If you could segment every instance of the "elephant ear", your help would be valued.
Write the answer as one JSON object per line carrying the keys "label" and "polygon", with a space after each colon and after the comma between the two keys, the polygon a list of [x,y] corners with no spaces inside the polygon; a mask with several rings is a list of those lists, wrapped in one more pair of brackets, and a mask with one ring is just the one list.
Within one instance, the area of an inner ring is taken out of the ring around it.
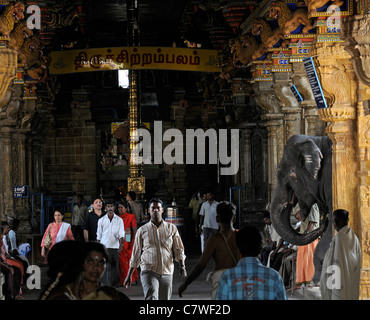
{"label": "elephant ear", "polygon": [[320,170],[321,166],[321,160],[324,158],[318,146],[310,139],[305,141],[300,143],[297,143],[296,147],[299,153],[299,158],[300,164],[308,173],[313,180],[318,180],[318,174]]}

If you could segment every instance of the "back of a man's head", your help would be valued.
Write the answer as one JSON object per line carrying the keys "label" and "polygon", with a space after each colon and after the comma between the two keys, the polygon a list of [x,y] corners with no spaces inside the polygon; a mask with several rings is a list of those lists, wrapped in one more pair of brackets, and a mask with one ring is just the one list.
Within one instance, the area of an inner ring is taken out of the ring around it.
{"label": "back of a man's head", "polygon": [[349,212],[346,210],[342,209],[338,209],[333,212],[333,217],[336,229],[340,229],[345,226],[348,225],[349,217]]}
{"label": "back of a man's head", "polygon": [[133,191],[129,191],[128,193],[129,197],[133,200],[136,200],[136,193]]}
{"label": "back of a man's head", "polygon": [[217,216],[220,223],[230,223],[236,213],[236,209],[235,205],[231,203],[226,201],[222,201],[217,205],[216,210]]}
{"label": "back of a man's head", "polygon": [[244,226],[240,231],[236,233],[236,243],[238,248],[240,252],[243,257],[257,257],[260,252],[262,245],[262,237],[260,233],[256,227],[252,226]]}

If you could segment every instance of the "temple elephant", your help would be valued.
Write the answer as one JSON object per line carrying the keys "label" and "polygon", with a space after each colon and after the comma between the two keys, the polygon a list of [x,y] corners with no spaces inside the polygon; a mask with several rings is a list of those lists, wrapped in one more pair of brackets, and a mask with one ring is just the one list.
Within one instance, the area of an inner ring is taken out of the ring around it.
{"label": "temple elephant", "polygon": [[[316,284],[320,278],[323,259],[332,239],[331,225],[332,219],[332,142],[328,136],[316,136],[294,135],[286,143],[283,156],[277,170],[277,179],[276,188],[273,195],[270,207],[271,220],[274,227],[280,236],[287,242],[298,245],[305,245],[322,236],[315,250],[314,257],[315,274],[313,280]],[[307,218],[314,203],[317,203],[319,207],[326,217],[318,229],[306,234],[299,234],[293,228],[290,220],[292,209],[299,202],[302,220]]]}

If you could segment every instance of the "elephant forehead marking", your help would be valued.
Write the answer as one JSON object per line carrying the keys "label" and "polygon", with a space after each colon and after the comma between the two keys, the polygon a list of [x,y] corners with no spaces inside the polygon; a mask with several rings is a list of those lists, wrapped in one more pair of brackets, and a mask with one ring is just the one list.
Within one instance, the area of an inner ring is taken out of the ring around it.
{"label": "elephant forehead marking", "polygon": [[312,156],[310,155],[305,155],[304,158],[306,163],[312,163],[313,161],[312,160]]}

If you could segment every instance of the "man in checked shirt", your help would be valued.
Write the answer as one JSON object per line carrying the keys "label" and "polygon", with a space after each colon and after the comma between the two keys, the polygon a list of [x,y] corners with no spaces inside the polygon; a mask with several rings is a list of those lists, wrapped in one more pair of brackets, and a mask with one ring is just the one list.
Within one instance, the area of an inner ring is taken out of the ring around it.
{"label": "man in checked shirt", "polygon": [[257,257],[261,250],[262,238],[258,230],[252,226],[246,226],[236,233],[236,244],[242,256],[235,268],[226,269],[220,279],[216,295],[216,300],[287,300],[286,294],[282,279],[277,271],[262,264]]}
{"label": "man in checked shirt", "polygon": [[185,265],[185,257],[183,244],[177,228],[174,224],[165,222],[162,217],[164,209],[161,199],[150,199],[149,204],[150,221],[138,229],[135,237],[132,255],[130,261],[130,268],[123,285],[127,287],[131,285],[131,276],[134,270],[139,266],[141,270],[140,277],[144,293],[145,300],[170,300],[172,293],[172,285],[174,266],[174,259],[180,264],[180,274],[183,278],[187,276]]}

